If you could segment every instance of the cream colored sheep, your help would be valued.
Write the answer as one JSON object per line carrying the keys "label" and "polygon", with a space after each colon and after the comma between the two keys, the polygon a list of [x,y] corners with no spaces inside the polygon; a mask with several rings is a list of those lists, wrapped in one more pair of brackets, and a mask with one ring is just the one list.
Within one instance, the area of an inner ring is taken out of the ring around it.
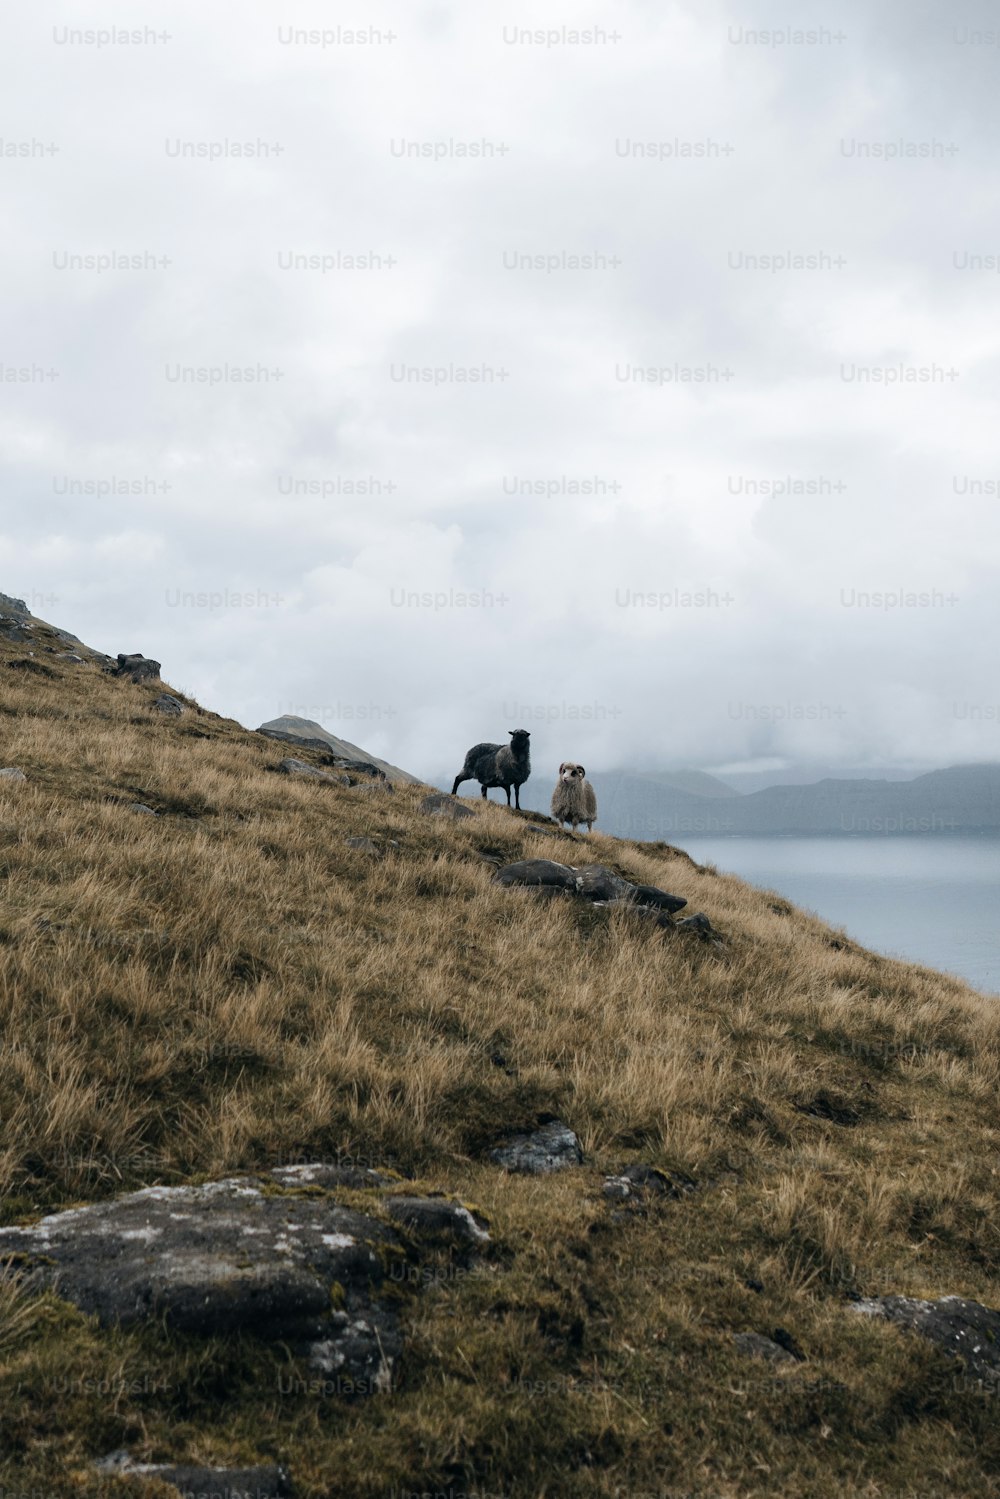
{"label": "cream colored sheep", "polygon": [[586,823],[589,832],[597,818],[597,803],[593,786],[585,778],[585,767],[573,762],[563,762],[559,768],[559,778],[551,799],[551,815],[561,824],[570,823],[574,832],[578,823]]}

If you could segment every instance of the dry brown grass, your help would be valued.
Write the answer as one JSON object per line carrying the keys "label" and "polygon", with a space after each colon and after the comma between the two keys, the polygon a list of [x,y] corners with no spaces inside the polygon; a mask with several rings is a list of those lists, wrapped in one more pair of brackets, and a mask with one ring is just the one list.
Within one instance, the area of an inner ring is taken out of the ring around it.
{"label": "dry brown grass", "polygon": [[[414,1315],[409,1383],[394,1404],[336,1416],[191,1397],[183,1425],[170,1405],[97,1418],[90,1406],[38,1427],[21,1415],[24,1451],[77,1467],[98,1440],[183,1429],[191,1452],[254,1453],[260,1432],[292,1423],[304,1493],[382,1493],[412,1477],[526,1495],[640,1493],[656,1480],[707,1494],[904,1493],[947,1448],[951,1493],[992,1492],[965,1445],[976,1421],[940,1391],[917,1417],[931,1357],[904,1339],[845,1318],[847,1291],[961,1292],[1000,1305],[996,1159],[1000,1021],[995,1005],[951,978],[872,955],[779,898],[696,866],[680,851],[594,836],[556,844],[495,803],[459,825],[418,814],[419,787],[374,794],[275,775],[283,748],[192,706],[178,722],[151,712],[155,692],[52,660],[53,677],[26,676],[4,664],[24,647],[0,646],[0,762],[24,768],[27,784],[0,783],[0,1179],[5,1220],[131,1187],[299,1159],[348,1157],[394,1168],[478,1200],[490,1214],[505,1259],[423,1299]],[[479,849],[600,861],[683,896],[725,935],[721,953],[686,934],[657,934],[633,916],[498,888]],[[592,1164],[555,1182],[502,1178],[483,1158],[499,1134],[556,1114],[576,1128]],[[779,1389],[731,1355],[729,1332],[794,1319],[830,1386],[815,1390],[795,1370]],[[694,1180],[700,1191],[613,1227],[599,1174],[637,1157]],[[119,1360],[141,1345],[70,1329],[79,1360]],[[543,1413],[527,1385],[547,1374],[569,1382]],[[208,1388],[207,1352],[180,1351],[192,1389]],[[356,835],[400,843],[381,860],[345,846]],[[19,1375],[29,1391],[46,1366],[45,1340]],[[840,1421],[822,1462],[808,1456],[818,1428]],[[0,1328],[27,1334],[2,1290]],[[880,1443],[878,1487],[868,1487],[868,1442]],[[156,820],[127,810],[138,799],[162,812]],[[379,1483],[364,1475],[379,1450]],[[343,1487],[324,1487],[340,1461]]]}

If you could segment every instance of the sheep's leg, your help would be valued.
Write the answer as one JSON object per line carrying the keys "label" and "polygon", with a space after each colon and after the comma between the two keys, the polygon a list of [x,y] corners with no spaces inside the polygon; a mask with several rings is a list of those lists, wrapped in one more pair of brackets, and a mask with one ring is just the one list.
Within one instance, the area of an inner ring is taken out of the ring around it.
{"label": "sheep's leg", "polygon": [[460,773],[455,779],[451,795],[456,796],[459,786],[469,779],[469,777]]}
{"label": "sheep's leg", "polygon": [[482,799],[488,800],[488,788],[486,784],[482,784],[481,791]]}
{"label": "sheep's leg", "polygon": [[[519,794],[519,785],[515,785],[514,789],[515,793],[515,806],[517,810],[520,810]],[[508,804],[509,806],[510,800],[509,788],[508,791]]]}

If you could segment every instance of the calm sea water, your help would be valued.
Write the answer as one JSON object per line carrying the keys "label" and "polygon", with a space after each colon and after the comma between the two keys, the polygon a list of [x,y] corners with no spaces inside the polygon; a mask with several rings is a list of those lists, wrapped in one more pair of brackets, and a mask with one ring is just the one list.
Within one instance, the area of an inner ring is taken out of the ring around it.
{"label": "calm sea water", "polygon": [[693,858],[780,893],[876,952],[909,959],[956,975],[986,993],[1000,994],[1000,839],[932,837],[867,838],[749,837],[678,840]]}

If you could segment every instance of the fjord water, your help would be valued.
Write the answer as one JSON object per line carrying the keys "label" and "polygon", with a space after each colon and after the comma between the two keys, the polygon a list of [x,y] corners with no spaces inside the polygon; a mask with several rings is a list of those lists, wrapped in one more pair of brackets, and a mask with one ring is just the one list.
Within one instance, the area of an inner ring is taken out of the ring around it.
{"label": "fjord water", "polygon": [[722,872],[733,873],[755,885],[772,889],[879,953],[903,958],[957,975],[986,994],[1000,994],[1000,837],[911,836],[905,837],[745,837],[678,839],[679,844],[698,862],[711,862]]}

